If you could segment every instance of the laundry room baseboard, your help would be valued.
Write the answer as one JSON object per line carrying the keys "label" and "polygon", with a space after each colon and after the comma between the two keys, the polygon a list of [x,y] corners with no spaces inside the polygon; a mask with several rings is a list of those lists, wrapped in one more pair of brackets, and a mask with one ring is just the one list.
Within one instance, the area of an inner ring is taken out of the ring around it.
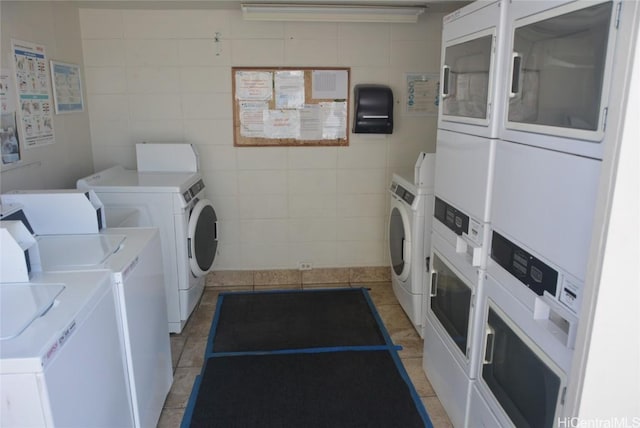
{"label": "laundry room baseboard", "polygon": [[208,274],[206,281],[206,287],[255,287],[282,285],[298,286],[306,285],[366,283],[377,282],[391,282],[390,267],[386,266],[376,266],[374,267],[352,267],[330,268],[320,268],[304,271],[293,269],[253,270],[232,270],[214,271]]}

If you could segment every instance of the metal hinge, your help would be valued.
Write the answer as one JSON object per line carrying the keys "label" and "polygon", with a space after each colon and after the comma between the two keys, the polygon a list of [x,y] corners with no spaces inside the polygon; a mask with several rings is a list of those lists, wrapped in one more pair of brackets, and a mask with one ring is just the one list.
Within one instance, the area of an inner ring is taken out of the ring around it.
{"label": "metal hinge", "polygon": [[192,258],[191,249],[191,238],[189,238],[187,239],[187,243],[188,249],[187,247],[188,253],[188,258]]}
{"label": "metal hinge", "polygon": [[608,111],[608,107],[605,107],[603,111],[603,133],[606,129],[607,125]]}
{"label": "metal hinge", "polygon": [[561,399],[561,404],[564,405],[565,403],[567,389],[568,388],[564,387],[562,392]]}
{"label": "metal hinge", "polygon": [[619,28],[621,12],[622,4],[622,2],[621,2],[619,3],[618,3],[616,12],[615,29],[617,29]]}
{"label": "metal hinge", "polygon": [[427,272],[429,272],[430,268],[430,257],[426,257],[425,260],[426,273]]}

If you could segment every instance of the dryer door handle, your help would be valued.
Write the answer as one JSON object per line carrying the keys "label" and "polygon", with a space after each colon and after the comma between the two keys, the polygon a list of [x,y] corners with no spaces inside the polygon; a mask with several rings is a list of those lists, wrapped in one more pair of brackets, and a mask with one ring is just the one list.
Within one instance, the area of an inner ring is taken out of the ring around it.
{"label": "dryer door handle", "polygon": [[437,294],[437,284],[438,272],[434,270],[433,270],[431,274],[431,282],[430,293],[430,297],[435,297]]}
{"label": "dryer door handle", "polygon": [[522,68],[522,60],[523,58],[521,54],[513,51],[512,56],[512,62],[511,85],[509,94],[509,98],[514,98],[520,95],[522,90],[521,85],[522,80],[521,76]]}
{"label": "dryer door handle", "polygon": [[488,324],[485,329],[485,350],[484,355],[483,364],[492,364],[493,362],[495,341],[495,329]]}
{"label": "dryer door handle", "polygon": [[444,64],[443,69],[443,83],[441,87],[442,88],[441,93],[441,98],[444,99],[450,96],[450,67]]}
{"label": "dryer door handle", "polygon": [[410,262],[411,258],[411,241],[406,239],[407,238],[403,238],[402,247],[402,260],[406,262]]}

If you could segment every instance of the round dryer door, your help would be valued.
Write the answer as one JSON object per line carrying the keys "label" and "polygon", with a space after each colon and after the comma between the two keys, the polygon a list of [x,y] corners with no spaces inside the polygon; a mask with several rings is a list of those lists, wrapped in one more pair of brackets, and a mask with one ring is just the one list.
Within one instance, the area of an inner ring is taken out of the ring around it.
{"label": "round dryer door", "polygon": [[214,208],[209,200],[203,199],[196,203],[191,212],[188,225],[189,261],[192,273],[197,277],[204,276],[211,270],[216,253],[218,243],[217,234],[217,217]]}
{"label": "round dryer door", "polygon": [[405,211],[393,206],[390,217],[389,230],[389,239],[390,255],[393,272],[402,282],[408,278],[410,271],[410,253],[411,249],[410,228],[408,217]]}

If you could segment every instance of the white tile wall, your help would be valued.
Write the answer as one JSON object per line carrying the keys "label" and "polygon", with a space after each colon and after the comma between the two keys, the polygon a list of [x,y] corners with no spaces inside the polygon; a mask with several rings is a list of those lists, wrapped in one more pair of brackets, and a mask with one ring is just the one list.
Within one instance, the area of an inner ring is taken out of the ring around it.
{"label": "white tile wall", "polygon": [[124,30],[123,11],[117,10],[81,9],[79,12],[80,17],[81,33],[83,39],[122,39]]}
{"label": "white tile wall", "polygon": [[169,142],[184,141],[183,125],[183,121],[174,119],[166,120],[150,119],[152,120],[138,120],[129,122],[129,135],[133,141],[158,142]]}
{"label": "white tile wall", "polygon": [[136,39],[124,39],[125,51],[125,55],[127,66],[176,66],[180,65],[179,61],[178,46],[178,41],[173,39],[160,39],[156,40]]}
{"label": "white tile wall", "polygon": [[88,97],[88,106],[90,113],[91,122],[120,121],[118,120],[124,121],[128,120],[130,115],[129,112],[128,97],[123,94],[94,94]]}
{"label": "white tile wall", "polygon": [[90,66],[124,66],[125,64],[124,44],[122,40],[116,39],[83,39],[82,45],[83,47],[83,58],[85,67]]}
{"label": "white tile wall", "polygon": [[289,217],[293,219],[300,218],[327,218],[336,217],[337,213],[336,209],[337,205],[337,195],[335,194],[316,195],[308,194],[290,194],[288,199],[289,207]]}
{"label": "white tile wall", "polygon": [[[188,141],[197,145],[208,198],[214,202],[220,223],[218,269],[254,269],[297,268],[299,261],[311,262],[316,267],[369,266],[388,264],[386,233],[388,213],[388,186],[391,173],[399,169],[411,171],[419,151],[435,151],[436,117],[407,117],[402,109],[405,72],[438,72],[439,66],[441,21],[443,14],[423,16],[418,24],[274,23],[244,22],[238,10],[102,10],[93,8],[80,10],[80,17],[95,168],[99,169],[118,163],[135,167],[134,143],[141,141]],[[395,129],[392,135],[351,135],[349,147],[289,147],[237,148],[233,146],[231,66],[350,66],[352,83],[377,83],[391,85],[395,98]]]}
{"label": "white tile wall", "polygon": [[203,145],[222,145],[232,148],[229,142],[233,140],[233,124],[232,119],[184,119],[184,136],[185,140],[193,143],[200,147]]}
{"label": "white tile wall", "polygon": [[304,22],[286,22],[284,25],[284,36],[286,40],[302,39],[303,40],[338,40],[338,23]]}
{"label": "white tile wall", "polygon": [[88,92],[92,94],[121,94],[126,92],[127,86],[127,82],[126,69],[123,67],[101,67],[87,66],[85,69],[85,81]]}
{"label": "white tile wall", "polygon": [[131,67],[126,69],[126,76],[128,87],[128,93],[146,93],[153,94],[178,93],[182,89],[178,83],[180,80],[179,68],[145,66],[143,67]]}

